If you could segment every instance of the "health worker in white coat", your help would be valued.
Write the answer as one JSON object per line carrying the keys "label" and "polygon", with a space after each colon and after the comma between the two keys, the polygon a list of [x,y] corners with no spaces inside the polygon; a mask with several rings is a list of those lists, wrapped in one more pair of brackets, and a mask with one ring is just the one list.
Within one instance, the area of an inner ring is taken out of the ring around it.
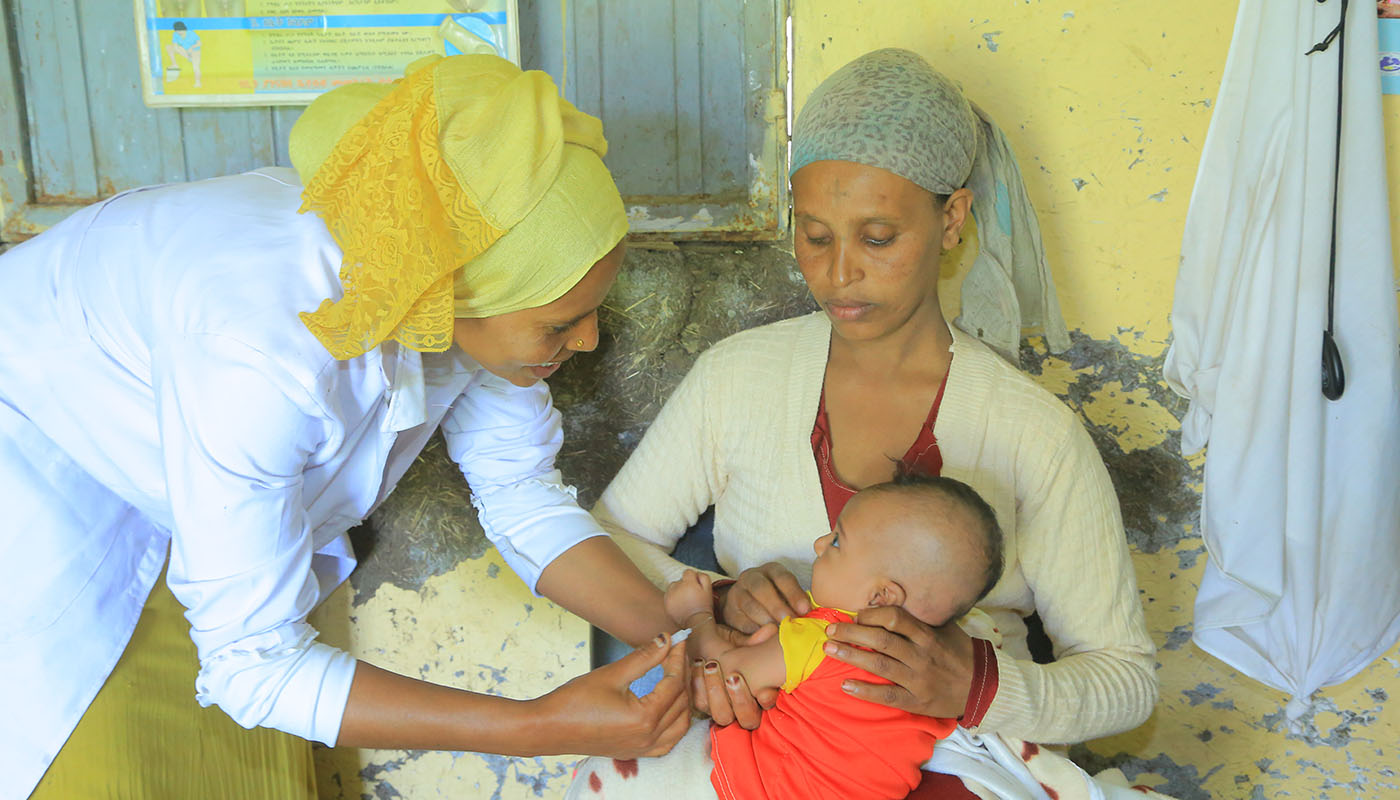
{"label": "health worker in white coat", "polygon": [[[25,797],[49,768],[55,796],[88,796],[61,767],[91,774],[94,756],[63,747],[75,727],[104,726],[103,742],[156,735],[159,756],[87,779],[119,796],[171,796],[159,773],[217,769],[222,758],[122,716],[159,698],[120,698],[136,680],[121,672],[144,657],[128,639],[166,584],[184,610],[199,662],[197,678],[171,690],[187,705],[217,705],[244,728],[268,727],[330,745],[482,751],[515,755],[578,753],[630,757],[669,750],[690,721],[681,650],[654,636],[669,628],[658,594],[577,504],[554,465],[563,431],[543,378],[597,343],[597,309],[618,273],[627,221],[619,193],[600,157],[607,151],[599,120],[573,109],[543,72],[525,72],[492,55],[417,61],[395,84],[343,86],[312,103],[290,135],[294,170],[270,168],[230,177],[130,191],[94,205],[0,257],[0,482],[6,516],[0,543],[0,797]],[[473,493],[485,532],[528,586],[641,647],[630,657],[527,703],[466,692],[388,673],[318,641],[306,617],[355,566],[346,534],[386,496],[439,426]],[[626,690],[631,679],[664,662],[668,676],[656,692],[640,700]]]}

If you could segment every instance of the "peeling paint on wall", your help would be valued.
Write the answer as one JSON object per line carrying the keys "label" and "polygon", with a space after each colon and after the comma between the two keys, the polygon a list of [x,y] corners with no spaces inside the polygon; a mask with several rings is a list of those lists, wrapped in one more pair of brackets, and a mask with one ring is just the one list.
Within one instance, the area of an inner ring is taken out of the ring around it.
{"label": "peeling paint on wall", "polygon": [[446,454],[446,446],[440,434],[435,434],[429,444],[395,489],[367,521],[349,532],[359,563],[351,577],[356,607],[373,598],[378,587],[386,584],[409,590],[419,590],[428,579],[450,572],[462,561],[480,559],[491,547],[470,503],[470,493],[458,467]]}
{"label": "peeling paint on wall", "polygon": [[[1138,551],[1149,554],[1171,549],[1192,535],[1198,525],[1200,470],[1180,455],[1179,421],[1188,404],[1162,383],[1161,370],[1166,350],[1150,357],[1136,352],[1117,340],[1094,340],[1080,331],[1071,331],[1071,348],[1062,354],[1047,355],[1039,338],[1028,343],[1021,350],[1021,366],[1079,414],[1104,458],[1119,497],[1129,541]],[[1139,338],[1126,328],[1120,332],[1135,340]]]}
{"label": "peeling paint on wall", "polygon": [[[343,586],[311,618],[322,638],[377,666],[437,683],[494,695],[525,699],[542,695],[587,670],[589,629],[587,624],[544,599],[534,598],[493,549],[439,574],[415,576],[416,588],[401,588],[395,571],[366,598],[355,587]],[[318,747],[315,753],[321,800],[442,797],[497,798],[549,797],[563,794],[574,759],[569,757],[527,758],[420,750],[400,751]]]}
{"label": "peeling paint on wall", "polygon": [[1176,798],[1271,798],[1281,796],[1336,798],[1400,796],[1392,764],[1400,759],[1400,730],[1383,715],[1384,707],[1400,678],[1400,664],[1393,653],[1342,686],[1325,690],[1303,718],[1300,731],[1290,731],[1282,709],[1287,697],[1235,672],[1190,644],[1192,606],[1206,551],[1198,530],[1202,459],[1181,456],[1178,421],[1188,404],[1169,390],[1160,378],[1165,346],[1151,356],[1132,349],[1146,338],[1123,327],[1114,339],[1096,340],[1079,331],[1071,332],[1072,348],[1061,355],[1048,355],[1037,339],[1021,350],[1022,367],[1079,413],[1104,458],[1120,500],[1150,629],[1157,644],[1163,698],[1148,723],[1133,731],[1071,748],[1071,757],[1091,772],[1117,767],[1129,779]]}

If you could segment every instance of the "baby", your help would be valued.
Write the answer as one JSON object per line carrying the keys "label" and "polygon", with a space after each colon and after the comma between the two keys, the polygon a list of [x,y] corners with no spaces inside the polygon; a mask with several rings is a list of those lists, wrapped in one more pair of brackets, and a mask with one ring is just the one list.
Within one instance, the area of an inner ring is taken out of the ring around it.
{"label": "baby", "polygon": [[[742,798],[903,798],[920,782],[919,768],[932,754],[934,742],[953,731],[957,720],[925,717],[852,697],[840,689],[845,680],[888,683],[863,670],[824,656],[827,625],[852,619],[856,609],[897,604],[928,625],[937,626],[956,620],[974,636],[995,638],[986,617],[972,608],[1000,578],[1002,535],[991,508],[968,486],[951,478],[902,475],[893,481],[864,489],[849,501],[831,532],[815,540],[810,594],[815,609],[802,617],[783,619],[777,635],[759,644],[735,648],[718,657],[725,673],[741,673],[752,691],[779,687],[776,705],[765,713],[758,729],[696,725],[671,755],[609,770],[596,758],[581,767],[569,796],[623,798],[638,790],[666,785],[668,797],[688,796],[697,782],[694,768],[678,762],[703,758],[703,737],[708,727],[709,782],[722,800]],[[689,570],[665,592],[666,610],[680,626],[713,625],[710,579],[705,575]]]}

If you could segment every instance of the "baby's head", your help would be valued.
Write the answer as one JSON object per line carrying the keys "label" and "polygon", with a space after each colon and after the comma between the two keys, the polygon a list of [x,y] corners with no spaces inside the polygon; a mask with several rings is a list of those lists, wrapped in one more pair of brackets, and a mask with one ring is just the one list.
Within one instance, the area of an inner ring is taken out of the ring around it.
{"label": "baby's head", "polygon": [[989,592],[1003,571],[1002,534],[992,509],[972,488],[955,479],[902,473],[892,481],[868,487],[848,501],[832,532],[816,540],[811,591],[817,604],[854,611],[873,606],[901,606],[923,622],[937,627],[962,616]]}

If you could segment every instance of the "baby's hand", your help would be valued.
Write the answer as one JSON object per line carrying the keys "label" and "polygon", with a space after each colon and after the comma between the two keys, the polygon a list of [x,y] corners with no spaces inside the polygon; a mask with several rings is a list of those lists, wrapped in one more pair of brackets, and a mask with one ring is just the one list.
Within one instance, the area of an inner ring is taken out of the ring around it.
{"label": "baby's hand", "polygon": [[705,574],[688,568],[680,578],[668,586],[664,596],[664,608],[675,624],[683,628],[691,628],[713,618],[713,599],[711,578]]}

